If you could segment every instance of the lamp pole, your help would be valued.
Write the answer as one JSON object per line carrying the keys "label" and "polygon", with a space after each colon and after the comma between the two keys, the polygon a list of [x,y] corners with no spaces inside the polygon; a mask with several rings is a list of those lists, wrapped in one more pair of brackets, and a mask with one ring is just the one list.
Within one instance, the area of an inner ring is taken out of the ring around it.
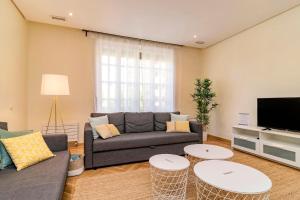
{"label": "lamp pole", "polygon": [[54,96],[54,102],[55,116],[55,120],[54,118],[55,122],[55,133],[57,129],[57,96]]}
{"label": "lamp pole", "polygon": [[66,75],[52,74],[44,74],[42,75],[41,94],[44,95],[50,95],[53,97],[52,100],[51,108],[46,129],[46,134],[48,133],[50,125],[52,117],[54,117],[54,130],[56,133],[59,129],[58,125],[59,126],[60,126],[58,121],[60,120],[64,133],[66,133],[65,126],[59,109],[57,104],[58,102],[58,96],[63,95],[68,95],[70,94],[69,87],[68,78]]}
{"label": "lamp pole", "polygon": [[57,129],[58,125],[58,118],[59,116],[62,124],[62,125],[64,133],[66,132],[65,130],[65,126],[60,112],[58,113],[57,101],[58,97],[56,96],[54,96],[52,100],[52,103],[50,113],[47,124],[46,133],[47,135],[49,128],[52,116],[53,111],[54,113],[54,128],[55,132],[56,132],[58,128]]}

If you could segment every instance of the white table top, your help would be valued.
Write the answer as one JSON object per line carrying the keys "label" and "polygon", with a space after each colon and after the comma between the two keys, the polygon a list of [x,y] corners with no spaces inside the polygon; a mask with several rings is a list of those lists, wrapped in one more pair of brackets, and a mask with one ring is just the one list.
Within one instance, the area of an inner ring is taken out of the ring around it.
{"label": "white table top", "polygon": [[231,192],[242,194],[251,194],[262,193],[266,192],[270,190],[272,186],[272,182],[266,175],[259,171],[251,167],[237,163],[228,161],[220,160],[209,160],[200,162],[195,165],[194,170],[195,174],[201,180],[217,188],[225,190]]}
{"label": "white table top", "polygon": [[149,160],[150,165],[151,165],[156,168],[163,170],[170,171],[176,171],[185,169],[189,167],[190,163],[187,159],[181,156],[170,154],[157,154],[159,155],[152,156]]}
{"label": "white table top", "polygon": [[194,145],[189,145],[183,148],[185,153],[194,157],[195,157],[206,160],[216,160],[220,159],[220,160],[224,159],[228,159],[232,157],[233,156],[233,152],[229,149],[222,147],[214,145],[204,144],[192,144]]}

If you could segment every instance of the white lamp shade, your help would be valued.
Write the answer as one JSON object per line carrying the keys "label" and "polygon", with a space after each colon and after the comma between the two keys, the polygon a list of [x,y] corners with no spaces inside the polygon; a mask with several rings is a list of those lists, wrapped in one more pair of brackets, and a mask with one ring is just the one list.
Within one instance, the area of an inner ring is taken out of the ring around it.
{"label": "white lamp shade", "polygon": [[69,87],[68,76],[64,75],[50,74],[44,74],[42,75],[41,94],[44,95],[68,95],[70,94]]}

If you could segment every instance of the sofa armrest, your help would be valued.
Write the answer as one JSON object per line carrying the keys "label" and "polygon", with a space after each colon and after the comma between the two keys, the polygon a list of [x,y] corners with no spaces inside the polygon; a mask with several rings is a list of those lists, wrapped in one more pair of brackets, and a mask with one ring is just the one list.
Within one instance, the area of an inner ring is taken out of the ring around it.
{"label": "sofa armrest", "polygon": [[93,135],[92,128],[90,124],[91,123],[86,123],[84,129],[84,155],[85,167],[86,169],[93,168]]}
{"label": "sofa armrest", "polygon": [[201,144],[202,142],[203,144],[203,135],[202,124],[198,123],[200,122],[194,121],[190,121],[189,123],[191,132],[197,133],[199,136]]}
{"label": "sofa armrest", "polygon": [[0,129],[7,130],[8,130],[7,123],[8,122],[0,122]]}
{"label": "sofa armrest", "polygon": [[50,150],[55,152],[60,151],[64,151],[68,150],[68,138],[66,134],[55,134],[51,135],[43,135],[43,137]]}

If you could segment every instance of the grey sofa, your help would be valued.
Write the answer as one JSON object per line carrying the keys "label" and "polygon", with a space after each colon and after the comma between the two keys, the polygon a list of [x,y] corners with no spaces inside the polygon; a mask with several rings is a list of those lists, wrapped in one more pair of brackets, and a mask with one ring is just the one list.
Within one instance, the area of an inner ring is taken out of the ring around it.
{"label": "grey sofa", "polygon": [[109,123],[113,124],[117,127],[121,134],[120,136],[109,138],[104,140],[100,138],[94,140],[93,137],[91,124],[87,123],[85,124],[84,133],[84,142],[85,168],[87,169],[100,167],[148,160],[153,155],[163,153],[168,153],[180,155],[184,154],[183,148],[189,144],[202,143],[202,125],[196,122],[190,122],[191,133],[166,133],[166,122],[171,120],[170,113],[153,113],[149,112],[145,113],[123,113],[92,113],[90,117],[96,117],[108,115]]}
{"label": "grey sofa", "polygon": [[[0,171],[0,199],[11,200],[58,200],[62,198],[63,193],[68,170],[69,158],[68,146],[67,139],[67,135],[61,134],[55,135],[45,135],[44,138],[51,151],[53,151],[56,156],[53,158],[43,161],[42,162],[17,172],[14,166],[8,168]],[[6,126],[2,123],[1,127],[3,128]]]}

